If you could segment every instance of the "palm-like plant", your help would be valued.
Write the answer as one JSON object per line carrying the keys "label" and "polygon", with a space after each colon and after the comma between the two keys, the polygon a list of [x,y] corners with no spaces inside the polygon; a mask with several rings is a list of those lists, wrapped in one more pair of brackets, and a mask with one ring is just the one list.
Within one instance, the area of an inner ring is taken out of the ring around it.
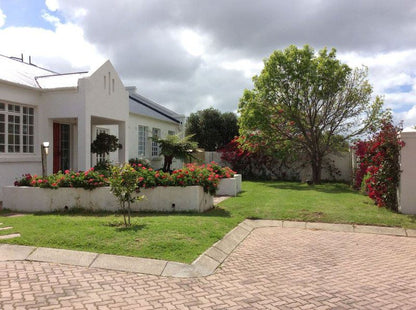
{"label": "palm-like plant", "polygon": [[163,171],[166,172],[170,171],[173,158],[183,159],[184,160],[193,157],[191,153],[197,148],[197,142],[191,141],[190,140],[194,135],[189,135],[182,138],[177,135],[168,135],[165,139],[156,138],[152,138],[155,142],[159,143],[160,147],[160,155],[164,155],[164,160]]}

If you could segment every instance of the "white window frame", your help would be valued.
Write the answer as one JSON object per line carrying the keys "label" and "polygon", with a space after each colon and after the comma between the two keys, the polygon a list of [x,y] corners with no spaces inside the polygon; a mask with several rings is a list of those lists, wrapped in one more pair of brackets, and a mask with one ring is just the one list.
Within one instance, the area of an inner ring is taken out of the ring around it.
{"label": "white window frame", "polygon": [[138,158],[144,158],[146,157],[146,153],[148,137],[148,126],[138,125]]}
{"label": "white window frame", "polygon": [[[160,149],[160,147],[159,143],[155,142],[152,139],[151,148],[151,154],[152,158],[159,157]],[[161,129],[159,128],[152,128],[152,137],[155,138],[160,138],[161,136]]]}
{"label": "white window frame", "polygon": [[35,108],[32,106],[28,106],[20,104],[0,102],[0,154],[35,154]]}

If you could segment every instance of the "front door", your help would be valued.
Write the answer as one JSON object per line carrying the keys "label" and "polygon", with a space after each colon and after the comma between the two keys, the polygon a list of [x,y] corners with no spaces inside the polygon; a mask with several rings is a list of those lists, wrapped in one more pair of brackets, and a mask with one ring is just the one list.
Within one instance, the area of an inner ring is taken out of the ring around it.
{"label": "front door", "polygon": [[53,123],[53,173],[60,171],[64,171],[70,168],[70,125],[68,124]]}

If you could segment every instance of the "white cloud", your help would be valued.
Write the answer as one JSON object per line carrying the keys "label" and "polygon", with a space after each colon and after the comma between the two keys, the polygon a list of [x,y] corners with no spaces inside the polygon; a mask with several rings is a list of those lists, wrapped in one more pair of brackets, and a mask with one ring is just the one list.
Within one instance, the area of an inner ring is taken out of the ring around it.
{"label": "white cloud", "polygon": [[[406,125],[412,125],[409,123],[416,121],[416,77],[414,70],[416,63],[416,49],[406,49],[408,50],[386,52],[382,53],[364,55],[359,53],[339,54],[340,59],[346,63],[351,67],[359,67],[363,65],[367,66],[369,70],[369,80],[374,89],[374,95],[384,95],[385,108],[391,108],[397,121],[403,120]],[[410,90],[403,91],[404,86]],[[401,112],[405,110],[409,110],[408,113]]]}
{"label": "white cloud", "polygon": [[32,56],[32,61],[36,64],[57,71],[70,71],[87,70],[91,67],[103,62],[106,58],[98,52],[95,46],[88,42],[84,37],[84,32],[79,26],[69,23],[62,24],[52,16],[49,15],[48,19],[56,26],[54,31],[40,28],[18,27],[9,27],[4,29],[0,29],[0,42],[8,42],[8,44],[2,46],[1,51],[2,54],[11,56],[23,54]]}
{"label": "white cloud", "polygon": [[223,62],[219,65],[223,68],[229,70],[236,70],[242,72],[246,78],[250,79],[251,78],[255,75],[259,75],[263,67],[263,63],[249,59],[238,59],[240,60],[226,61]]}
{"label": "white cloud", "polygon": [[0,8],[0,27],[1,27],[5,24],[6,18],[6,16]]}
{"label": "white cloud", "polygon": [[190,55],[195,56],[199,56],[203,55],[206,50],[206,47],[208,43],[208,40],[201,35],[194,31],[190,29],[183,29],[179,31],[179,39],[183,47]]}
{"label": "white cloud", "polygon": [[50,11],[54,12],[59,9],[59,4],[58,0],[45,0],[45,4],[46,6]]}
{"label": "white cloud", "polygon": [[55,26],[59,25],[60,23],[60,19],[57,17],[50,14],[46,12],[44,12],[43,11],[42,18],[50,23]]}

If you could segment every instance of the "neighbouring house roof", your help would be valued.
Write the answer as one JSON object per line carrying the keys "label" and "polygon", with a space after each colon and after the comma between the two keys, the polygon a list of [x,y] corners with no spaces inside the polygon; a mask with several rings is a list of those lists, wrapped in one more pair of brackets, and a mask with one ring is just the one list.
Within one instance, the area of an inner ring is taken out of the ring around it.
{"label": "neighbouring house roof", "polygon": [[151,100],[140,95],[135,92],[136,88],[134,87],[127,87],[126,89],[129,93],[129,104],[130,112],[158,119],[165,121],[172,122],[180,124],[184,121],[184,115],[179,114]]}
{"label": "neighbouring house roof", "polygon": [[66,74],[62,74],[46,69],[42,68],[30,63],[27,63],[18,58],[14,58],[0,55],[0,79],[8,82],[34,88],[41,89],[73,88],[78,86],[78,79],[88,76],[88,72],[79,72]]}

